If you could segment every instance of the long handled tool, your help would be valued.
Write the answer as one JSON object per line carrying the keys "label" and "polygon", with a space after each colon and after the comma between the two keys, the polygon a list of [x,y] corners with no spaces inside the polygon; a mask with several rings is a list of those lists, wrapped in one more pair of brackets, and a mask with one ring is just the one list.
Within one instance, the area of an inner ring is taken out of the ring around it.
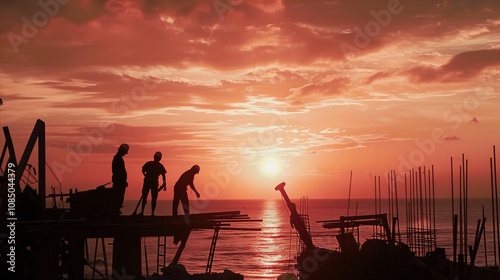
{"label": "long handled tool", "polygon": [[133,213],[132,214],[133,216],[137,215],[137,211],[139,207],[139,206],[141,203],[144,197],[144,196],[142,193],[140,200],[139,200],[135,209]]}
{"label": "long handled tool", "polygon": [[[144,194],[142,194],[140,200],[139,200],[133,213],[131,214],[133,215],[137,215],[137,211],[139,207],[139,206],[144,198]],[[167,185],[163,184],[158,188],[158,191],[165,190],[166,192],[166,186]]]}

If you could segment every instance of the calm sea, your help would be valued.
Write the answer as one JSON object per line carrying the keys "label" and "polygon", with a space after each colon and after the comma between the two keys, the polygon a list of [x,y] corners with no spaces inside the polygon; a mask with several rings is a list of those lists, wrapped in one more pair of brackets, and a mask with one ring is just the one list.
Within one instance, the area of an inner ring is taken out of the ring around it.
{"label": "calm sea", "polygon": [[[214,200],[201,207],[191,206],[191,213],[222,211],[239,211],[253,219],[261,219],[263,222],[236,223],[231,226],[261,228],[260,232],[250,231],[220,231],[212,272],[222,272],[225,268],[241,274],[247,279],[275,279],[282,273],[295,272],[293,266],[297,248],[296,231],[290,227],[288,209],[283,200]],[[307,205],[313,241],[316,246],[333,249],[339,247],[335,237],[338,232],[334,230],[323,229],[319,220],[327,220],[338,219],[340,215],[347,215],[348,201],[343,199],[309,199]],[[493,238],[491,218],[491,199],[468,199],[468,244],[472,245],[478,219],[483,219],[482,206],[484,206],[487,219],[486,232],[487,253],[485,256],[483,236],[475,264],[482,265],[493,265]],[[186,268],[189,273],[204,273],[213,232],[212,230],[192,232],[180,261]],[[436,216],[435,221],[437,233],[437,247],[444,247],[448,257],[452,258],[452,225],[451,200],[437,198],[435,202]],[[156,272],[157,252],[157,238],[145,238],[143,246],[143,274]],[[373,214],[375,210],[374,200],[366,199],[350,199],[349,215]],[[399,209],[394,208],[395,213],[399,211],[401,240],[406,243],[406,223],[405,200],[398,200]],[[171,215],[171,201],[158,201],[156,215]],[[167,243],[167,265],[173,257],[177,248],[169,237]],[[372,227],[363,227],[360,233],[360,242],[373,236]],[[104,274],[102,249],[99,244],[97,252],[98,269]],[[123,210],[124,214],[131,214],[137,203],[136,201],[127,201]],[[113,240],[105,239],[108,263],[111,268],[112,251],[110,244]],[[93,239],[88,241],[91,263],[95,248]],[[382,213],[388,212],[388,203],[382,199]],[[93,272],[87,268],[86,274],[89,278]],[[299,199],[291,199],[299,206]],[[458,215],[458,202],[454,205]],[[146,213],[148,215],[150,206],[148,202]],[[147,256],[147,268],[144,256]]]}

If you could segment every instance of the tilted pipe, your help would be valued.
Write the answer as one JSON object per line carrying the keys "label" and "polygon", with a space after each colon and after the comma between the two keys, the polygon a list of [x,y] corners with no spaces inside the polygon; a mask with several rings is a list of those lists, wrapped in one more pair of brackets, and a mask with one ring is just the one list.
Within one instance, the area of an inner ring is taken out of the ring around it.
{"label": "tilted pipe", "polygon": [[280,191],[291,213],[290,216],[290,220],[292,225],[298,232],[301,239],[305,244],[307,249],[314,249],[315,247],[312,241],[312,239],[302,219],[298,213],[296,209],[296,205],[291,202],[284,188],[286,184],[284,181],[275,187],[275,190]]}

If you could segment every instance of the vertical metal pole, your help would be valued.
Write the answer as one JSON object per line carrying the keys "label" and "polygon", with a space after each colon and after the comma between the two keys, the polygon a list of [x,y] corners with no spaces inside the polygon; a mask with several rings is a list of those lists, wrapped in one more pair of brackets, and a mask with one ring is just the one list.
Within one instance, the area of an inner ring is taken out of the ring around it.
{"label": "vertical metal pole", "polygon": [[424,209],[422,184],[422,170],[420,166],[419,169],[419,178],[418,176],[419,183],[419,197],[420,217],[420,236],[419,236],[421,248],[422,250],[420,255],[422,256],[423,255],[423,251],[425,247],[425,239],[424,241],[422,237],[423,235],[423,229],[425,228],[423,222],[424,224]]}
{"label": "vertical metal pole", "polygon": [[396,173],[397,172],[393,171],[394,188],[395,196],[396,208],[397,226],[398,232],[399,242],[401,242],[400,222],[398,221],[400,220],[399,215],[399,208],[398,199],[397,184],[397,180]]}
{"label": "vertical metal pole", "polygon": [[458,216],[455,214],[453,218],[453,254],[452,273],[452,278],[450,279],[455,279],[457,263],[457,240],[458,228],[457,230],[458,224]]}
{"label": "vertical metal pole", "polygon": [[108,264],[106,251],[106,247],[104,237],[102,237],[101,239],[102,245],[103,255],[105,270],[105,274],[107,280],[109,277]]}
{"label": "vertical metal pole", "polygon": [[491,188],[491,200],[492,214],[493,234],[493,239],[494,247],[493,245],[494,255],[494,265],[496,268],[497,264],[497,251],[496,224],[495,206],[494,185],[494,179],[493,164],[493,160],[494,159],[490,158],[490,168]]}
{"label": "vertical metal pole", "polygon": [[435,182],[434,171],[434,167],[432,164],[432,200],[433,208],[432,213],[433,211],[433,240],[434,247],[435,249],[437,245],[436,226],[436,217],[435,194]]}
{"label": "vertical metal pole", "polygon": [[428,182],[428,208],[428,231],[429,237],[428,235],[429,241],[429,251],[433,251],[432,237],[432,202],[431,183],[431,170],[427,170],[427,174],[428,174],[427,178]]}
{"label": "vertical metal pole", "polygon": [[454,198],[454,176],[453,161],[453,157],[451,157],[450,160],[450,165],[451,187],[451,192],[452,214],[453,236],[453,254],[452,275],[452,279],[455,279],[456,264],[457,258],[456,260],[457,250],[457,216],[455,215]]}
{"label": "vertical metal pole", "polygon": [[413,168],[412,170],[412,174],[413,196],[413,206],[412,204],[413,212],[412,218],[413,220],[413,224],[412,231],[413,241],[415,252],[416,253],[418,253],[418,238],[417,234],[418,220],[418,205],[417,200],[418,202],[417,185],[417,179],[416,172]]}
{"label": "vertical metal pole", "polygon": [[427,173],[425,165],[423,168],[423,179],[424,199],[424,207],[425,211],[424,212],[424,229],[423,233],[424,243],[424,251],[429,250],[428,229],[429,222],[428,215],[429,214],[428,209],[428,203],[427,182]]}
{"label": "vertical metal pole", "polygon": [[496,210],[496,221],[497,241],[497,250],[499,261],[500,259],[500,231],[499,212],[499,206],[498,193],[497,174],[496,157],[496,153],[495,144],[493,147],[493,160],[494,178],[495,190]]}
{"label": "vertical metal pole", "polygon": [[463,222],[462,224],[463,218],[463,214],[462,195],[463,191],[462,190],[462,167],[460,167],[459,170],[460,175],[459,176],[460,180],[459,181],[459,209],[460,207],[459,216],[459,247],[460,247],[459,251],[460,253],[458,254],[463,254]]}
{"label": "vertical metal pole", "polygon": [[[375,214],[378,214],[377,205],[377,194],[376,179],[376,175],[374,178],[374,199],[375,197],[374,201],[375,205],[374,204],[375,208]],[[377,226],[374,226],[372,229],[373,235],[375,239],[378,232],[377,231]]]}
{"label": "vertical metal pole", "polygon": [[413,250],[414,248],[414,243],[415,245],[414,238],[414,225],[415,221],[414,216],[415,211],[414,210],[414,186],[413,181],[414,179],[413,174],[413,170],[410,170],[409,177],[409,181],[410,205],[409,204],[410,211],[410,236],[411,246]]}
{"label": "vertical metal pole", "polygon": [[382,191],[380,189],[382,188],[380,184],[380,174],[378,177],[378,212],[379,210],[381,215],[382,213]]}
{"label": "vertical metal pole", "polygon": [[347,215],[348,216],[349,216],[350,204],[351,195],[352,179],[352,171],[351,169],[350,174],[349,188],[348,199]]}
{"label": "vertical metal pole", "polygon": [[[465,160],[464,173],[463,172],[464,188],[464,240],[465,256],[464,261],[465,259],[465,264],[467,264],[469,256],[468,251],[468,181],[468,160]],[[463,155],[463,160],[464,158],[464,153]]]}
{"label": "vertical metal pole", "polygon": [[405,204],[406,226],[406,241],[409,245],[409,212],[408,197],[407,180],[407,176],[405,172],[404,177],[405,195]]}
{"label": "vertical metal pole", "polygon": [[144,235],[142,238],[144,250],[144,257],[146,273],[147,279],[149,279],[149,267],[148,256],[146,242],[146,238]]}
{"label": "vertical metal pole", "polygon": [[388,205],[389,221],[392,221],[393,216],[392,212],[392,208],[391,191],[391,182],[389,173],[387,173],[387,178],[388,196]]}
{"label": "vertical metal pole", "polygon": [[46,215],[46,198],[45,200],[46,194],[46,164],[45,166],[46,159],[45,126],[44,122],[38,119],[37,123],[40,127],[38,128],[40,129],[38,137],[38,186],[40,199],[40,203],[39,216],[41,220],[45,219]]}
{"label": "vertical metal pole", "polygon": [[451,193],[452,215],[452,221],[453,223],[455,213],[454,200],[454,175],[453,164],[453,160],[452,156],[450,160],[451,178]]}
{"label": "vertical metal pole", "polygon": [[378,214],[377,203],[377,194],[376,179],[376,175],[374,178],[374,204],[375,214]]}
{"label": "vertical metal pole", "polygon": [[96,238],[95,241],[94,258],[93,264],[92,279],[93,280],[95,279],[96,266],[97,258],[97,253],[99,241],[99,238]]}
{"label": "vertical metal pole", "polygon": [[[485,263],[485,267],[488,268],[488,264],[487,247],[487,241],[486,232],[484,235],[484,247]],[[482,208],[483,220],[486,220],[485,212],[485,208],[483,204]]]}

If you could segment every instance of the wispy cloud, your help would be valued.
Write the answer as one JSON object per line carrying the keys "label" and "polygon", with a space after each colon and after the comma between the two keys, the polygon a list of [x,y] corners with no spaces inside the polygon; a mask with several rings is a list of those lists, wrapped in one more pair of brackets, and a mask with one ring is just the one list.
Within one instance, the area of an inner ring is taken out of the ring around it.
{"label": "wispy cloud", "polygon": [[[29,133],[35,118],[46,120],[49,147],[63,158],[68,145],[76,145],[85,139],[85,131],[99,130],[102,123],[113,126],[93,151],[98,155],[114,151],[119,143],[126,141],[133,145],[138,154],[130,153],[130,158],[137,161],[157,147],[165,150],[175,162],[183,162],[190,158],[215,166],[234,160],[248,165],[265,153],[276,154],[299,166],[315,161],[323,161],[307,171],[312,174],[326,174],[325,162],[333,155],[360,155],[361,151],[383,158],[396,146],[400,152],[418,150],[413,141],[429,138],[434,129],[443,129],[449,136],[443,140],[460,140],[453,144],[474,146],[474,141],[499,138],[487,128],[498,126],[500,47],[498,43],[500,20],[497,0],[473,1],[389,1],[385,0],[325,1],[266,0],[242,1],[220,15],[211,1],[196,0],[174,1],[141,1],[123,0],[95,1],[73,0],[50,12],[47,22],[34,24],[33,14],[44,10],[37,1],[0,1],[0,95],[5,104],[1,107],[2,125],[16,126],[16,132]],[[340,47],[349,44],[358,50],[348,55]]]}

